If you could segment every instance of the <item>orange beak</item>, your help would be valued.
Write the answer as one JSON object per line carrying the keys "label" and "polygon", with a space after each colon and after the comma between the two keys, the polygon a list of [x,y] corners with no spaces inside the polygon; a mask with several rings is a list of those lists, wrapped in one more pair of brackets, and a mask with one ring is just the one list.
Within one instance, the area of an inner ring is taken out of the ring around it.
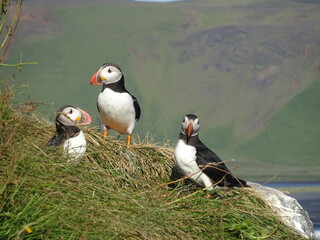
{"label": "orange beak", "polygon": [[99,85],[98,81],[97,80],[97,76],[98,72],[96,72],[93,76],[90,82],[90,85]]}
{"label": "orange beak", "polygon": [[79,121],[78,125],[85,125],[90,124],[92,123],[92,119],[90,115],[85,111],[79,108],[78,109],[81,113],[81,117]]}
{"label": "orange beak", "polygon": [[190,122],[187,128],[187,136],[189,139],[193,131],[193,124],[194,123]]}

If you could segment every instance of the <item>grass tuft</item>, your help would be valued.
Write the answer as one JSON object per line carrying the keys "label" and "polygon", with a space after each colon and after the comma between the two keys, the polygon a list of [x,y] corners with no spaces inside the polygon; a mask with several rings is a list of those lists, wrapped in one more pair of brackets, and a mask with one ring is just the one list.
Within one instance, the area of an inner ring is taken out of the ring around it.
{"label": "grass tuft", "polygon": [[12,89],[4,87],[1,93],[0,116],[0,152],[1,156],[0,167],[0,239],[201,239],[301,239],[298,235],[286,227],[273,215],[268,206],[248,189],[219,189],[211,192],[211,198],[207,198],[207,192],[180,184],[175,188],[168,187],[170,173],[173,162],[173,148],[157,145],[147,140],[134,144],[131,148],[127,148],[124,141],[110,138],[106,142],[95,128],[83,128],[88,142],[86,155],[79,162],[68,163],[62,149],[45,147],[45,144],[55,131],[54,124],[34,115],[33,111],[22,111],[23,107],[15,108],[11,107]]}

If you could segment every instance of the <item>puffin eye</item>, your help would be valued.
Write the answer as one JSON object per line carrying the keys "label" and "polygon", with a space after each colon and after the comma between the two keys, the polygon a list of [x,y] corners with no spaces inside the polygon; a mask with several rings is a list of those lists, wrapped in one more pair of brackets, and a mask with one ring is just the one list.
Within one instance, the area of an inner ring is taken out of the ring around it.
{"label": "puffin eye", "polygon": [[72,114],[73,113],[72,109],[70,109],[69,114]]}
{"label": "puffin eye", "polygon": [[108,72],[109,73],[113,72],[112,71],[109,67]]}

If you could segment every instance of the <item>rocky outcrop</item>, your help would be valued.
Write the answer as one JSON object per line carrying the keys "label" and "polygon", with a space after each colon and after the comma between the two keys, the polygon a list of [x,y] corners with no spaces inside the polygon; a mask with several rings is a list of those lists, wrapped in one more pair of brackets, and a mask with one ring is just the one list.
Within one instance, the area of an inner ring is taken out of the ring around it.
{"label": "rocky outcrop", "polygon": [[249,182],[248,181],[248,185],[252,187],[255,192],[270,205],[274,212],[283,222],[285,224],[291,228],[298,232],[304,237],[308,239],[315,239],[315,234],[313,225],[310,219],[308,214],[297,201],[297,200],[276,189],[271,188],[263,186],[257,183]]}

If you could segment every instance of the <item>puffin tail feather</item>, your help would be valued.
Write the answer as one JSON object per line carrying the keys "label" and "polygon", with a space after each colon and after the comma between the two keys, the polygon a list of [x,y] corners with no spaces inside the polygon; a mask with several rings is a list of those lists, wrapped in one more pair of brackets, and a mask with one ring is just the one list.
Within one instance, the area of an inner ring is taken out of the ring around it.
{"label": "puffin tail feather", "polygon": [[236,177],[232,175],[227,175],[225,181],[224,180],[224,185],[228,187],[251,187],[246,183],[247,182],[243,180]]}

